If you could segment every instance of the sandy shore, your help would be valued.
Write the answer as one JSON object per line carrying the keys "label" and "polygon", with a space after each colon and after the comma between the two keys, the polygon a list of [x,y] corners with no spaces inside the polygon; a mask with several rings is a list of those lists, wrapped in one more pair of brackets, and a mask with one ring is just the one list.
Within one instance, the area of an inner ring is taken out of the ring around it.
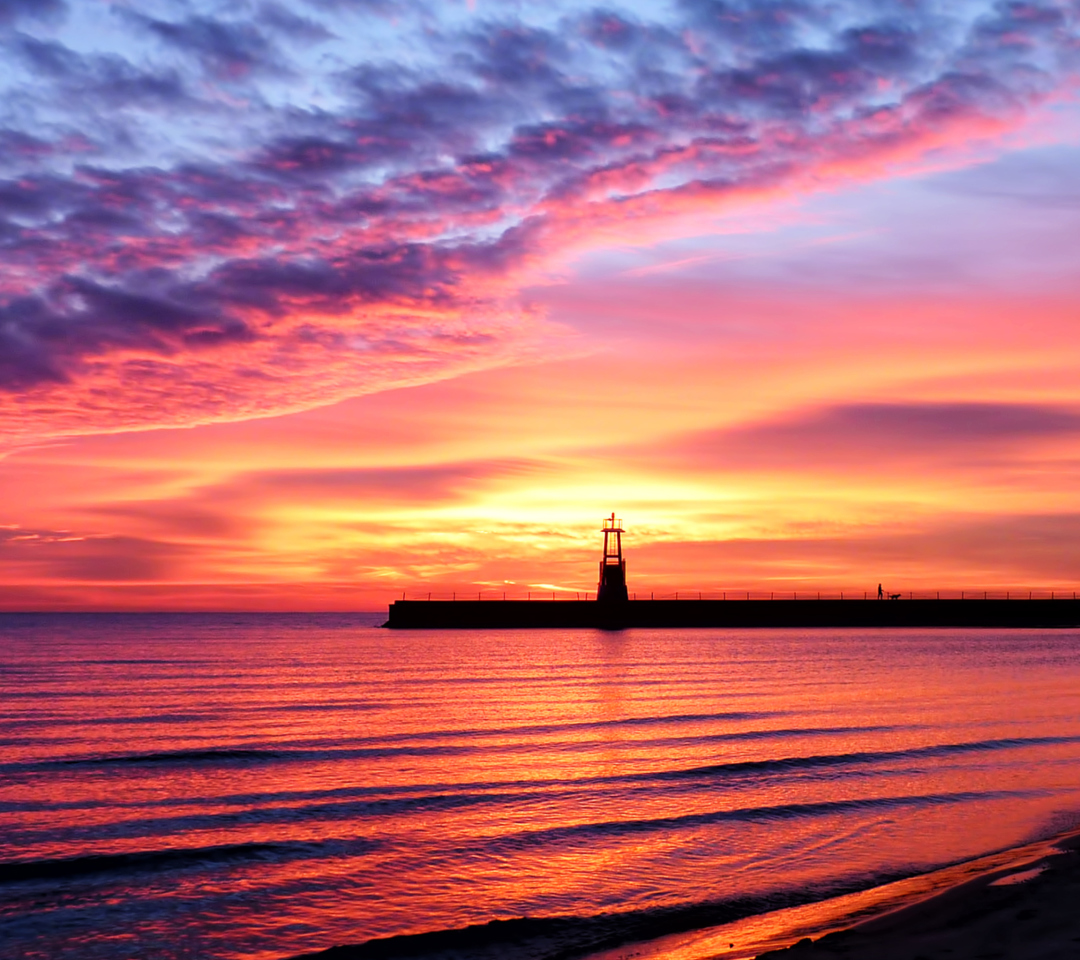
{"label": "sandy shore", "polygon": [[1077,960],[1080,956],[1080,835],[1074,834],[1055,840],[1056,850],[1028,862],[983,875],[915,904],[813,941],[806,939],[789,948],[759,955],[774,960],[862,960],[1031,960]]}

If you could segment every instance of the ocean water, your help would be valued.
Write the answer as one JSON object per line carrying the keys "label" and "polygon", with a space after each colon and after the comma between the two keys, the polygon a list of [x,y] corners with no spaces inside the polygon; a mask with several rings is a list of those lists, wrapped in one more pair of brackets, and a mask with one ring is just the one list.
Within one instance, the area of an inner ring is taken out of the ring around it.
{"label": "ocean water", "polygon": [[[529,920],[484,928],[480,940],[497,955],[573,957],[629,940],[698,928],[876,885],[1080,826],[1080,631],[748,631],[710,630],[391,632],[376,627],[382,617],[314,615],[0,616],[0,955],[4,958],[278,958],[381,937],[433,933],[526,916]],[[447,945],[445,937],[401,941],[418,956]]]}

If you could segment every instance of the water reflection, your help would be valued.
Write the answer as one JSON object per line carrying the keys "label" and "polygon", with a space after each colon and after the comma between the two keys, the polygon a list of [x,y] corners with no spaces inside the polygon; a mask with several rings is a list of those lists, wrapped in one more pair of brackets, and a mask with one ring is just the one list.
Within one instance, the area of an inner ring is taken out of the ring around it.
{"label": "water reflection", "polygon": [[701,927],[854,890],[1015,844],[1060,828],[1080,809],[1075,771],[1080,752],[1080,641],[1074,631],[949,632],[665,631],[388,634],[349,617],[42,618],[4,621],[0,804],[4,812],[3,860],[14,865],[0,889],[3,936],[18,951],[47,955],[180,957],[197,935],[199,957],[275,957],[378,936],[460,928],[494,919],[527,916],[562,944],[603,943],[621,929],[648,936]]}

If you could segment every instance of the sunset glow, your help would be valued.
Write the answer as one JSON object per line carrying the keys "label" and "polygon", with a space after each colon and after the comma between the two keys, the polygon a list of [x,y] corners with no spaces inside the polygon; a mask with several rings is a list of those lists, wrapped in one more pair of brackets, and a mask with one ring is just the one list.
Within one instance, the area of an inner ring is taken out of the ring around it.
{"label": "sunset glow", "polygon": [[1080,284],[1080,12],[1074,3],[771,2],[409,3],[26,0],[0,4],[0,245],[0,609],[378,610],[400,595],[595,591],[601,517],[623,517],[631,591],[814,590],[1075,590],[1080,579]]}

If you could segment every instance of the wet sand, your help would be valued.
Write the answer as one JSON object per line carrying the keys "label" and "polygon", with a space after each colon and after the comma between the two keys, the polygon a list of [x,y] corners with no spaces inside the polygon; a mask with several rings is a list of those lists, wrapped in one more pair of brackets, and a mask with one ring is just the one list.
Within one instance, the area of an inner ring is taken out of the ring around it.
{"label": "wet sand", "polygon": [[1039,960],[1059,957],[1080,960],[1080,830],[1073,831],[867,890],[750,917],[724,925],[631,944],[593,954],[588,960],[817,960]]}
{"label": "wet sand", "polygon": [[1080,956],[1080,834],[1074,833],[1054,841],[1057,850],[1028,862],[986,874],[920,902],[813,941],[807,938],[786,949],[771,951],[758,956],[774,960],[863,960],[1077,960]]}

